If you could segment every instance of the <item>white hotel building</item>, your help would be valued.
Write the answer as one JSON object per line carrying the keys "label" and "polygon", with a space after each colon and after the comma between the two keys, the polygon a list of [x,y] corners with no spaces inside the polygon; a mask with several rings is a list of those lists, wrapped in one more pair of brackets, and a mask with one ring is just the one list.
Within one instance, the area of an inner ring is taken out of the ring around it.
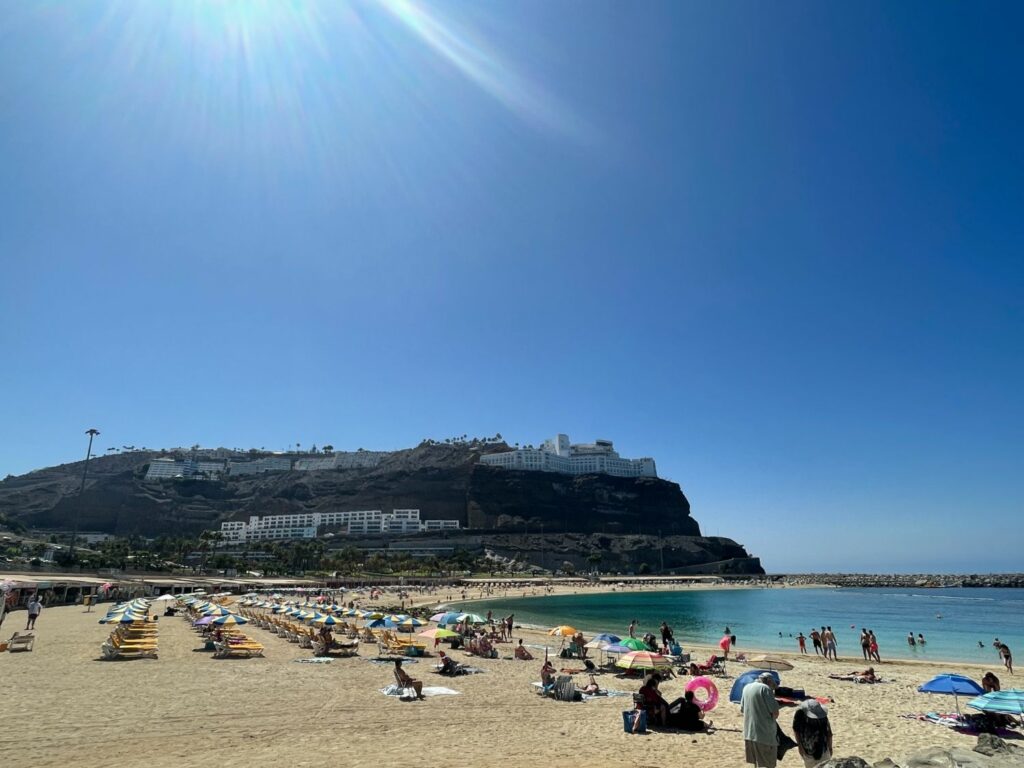
{"label": "white hotel building", "polygon": [[221,531],[227,543],[238,543],[260,541],[315,538],[321,526],[341,528],[343,532],[351,535],[416,533],[426,531],[456,530],[460,528],[458,520],[421,520],[419,509],[396,509],[389,513],[378,510],[369,510],[323,513],[319,512],[284,515],[250,516],[248,521],[228,521],[221,524]]}
{"label": "white hotel building", "polygon": [[572,475],[603,474],[625,477],[657,477],[654,458],[624,459],[614,450],[612,442],[607,440],[598,440],[590,444],[571,444],[567,435],[559,434],[553,438],[546,440],[540,448],[517,449],[512,451],[481,456],[480,463],[504,469],[553,472]]}

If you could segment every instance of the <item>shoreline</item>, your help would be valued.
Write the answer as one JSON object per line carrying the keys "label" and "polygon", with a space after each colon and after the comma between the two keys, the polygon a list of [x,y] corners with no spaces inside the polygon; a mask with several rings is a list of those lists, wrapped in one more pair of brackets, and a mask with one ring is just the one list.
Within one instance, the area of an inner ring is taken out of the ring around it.
{"label": "shoreline", "polygon": [[[552,597],[593,594],[670,592],[713,591],[730,591],[746,589],[815,589],[839,590],[857,588],[811,583],[781,587],[768,587],[746,584],[695,584],[691,586],[649,584],[634,581],[625,587],[607,583],[585,586],[578,584],[550,584],[548,592],[513,595],[511,589],[505,597],[495,594],[437,602],[439,609],[454,606],[467,611],[472,610],[472,606],[500,603],[507,600],[532,600]],[[835,665],[856,664],[927,666],[945,665],[988,671],[1001,669],[1001,663],[951,658],[907,658],[896,656],[877,662],[866,661],[861,657],[840,655],[837,661],[827,662],[821,657],[816,657],[824,663]],[[808,638],[809,653],[804,654],[791,650],[744,644],[739,652],[745,655],[769,654],[790,660],[816,658]],[[685,645],[680,637],[678,641],[696,659],[695,651],[709,654],[721,652],[715,641],[686,640]],[[550,641],[546,626],[525,622],[516,624],[516,628]],[[606,631],[608,627],[599,627],[565,617],[566,621],[589,636]],[[736,663],[731,656],[730,663]],[[557,650],[559,643],[552,647]]]}

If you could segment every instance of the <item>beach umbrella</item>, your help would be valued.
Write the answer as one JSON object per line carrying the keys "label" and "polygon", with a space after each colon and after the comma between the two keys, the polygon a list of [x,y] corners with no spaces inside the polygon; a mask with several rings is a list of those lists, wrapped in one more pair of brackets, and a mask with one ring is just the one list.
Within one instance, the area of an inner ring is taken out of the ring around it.
{"label": "beach umbrella", "polygon": [[635,649],[626,646],[621,644],[612,644],[605,646],[602,650],[605,652],[615,654],[623,654],[633,652]]}
{"label": "beach umbrella", "polygon": [[217,625],[223,626],[228,625],[240,625],[248,623],[248,619],[234,614],[230,614],[222,616],[213,619],[211,623]]}
{"label": "beach umbrella", "polygon": [[570,637],[576,635],[577,631],[574,627],[567,625],[560,625],[549,630],[548,634],[555,636]]}
{"label": "beach umbrella", "polygon": [[395,626],[393,622],[383,618],[377,618],[366,622],[365,627],[370,629],[389,628],[394,628]]}
{"label": "beach umbrella", "polygon": [[426,630],[417,634],[422,637],[426,637],[432,639],[440,639],[458,637],[458,633],[441,627],[437,627]]}
{"label": "beach umbrella", "polygon": [[174,596],[169,594],[164,594],[154,599],[154,602],[166,602],[175,601],[178,599]]}
{"label": "beach umbrella", "polygon": [[794,668],[792,664],[784,659],[766,654],[761,654],[749,657],[749,661],[764,669],[775,671],[789,671]]}
{"label": "beach umbrella", "polygon": [[402,620],[393,622],[396,625],[398,629],[410,631],[414,629],[425,625],[422,620],[411,617],[408,617]]}
{"label": "beach umbrella", "polygon": [[1015,715],[1024,719],[1024,690],[1018,689],[1010,689],[999,691],[990,692],[977,697],[968,702],[967,706],[981,711],[1011,715]]}
{"label": "beach umbrella", "polygon": [[601,633],[594,636],[591,641],[585,644],[585,647],[601,649],[609,645],[619,644],[622,640],[619,636],[609,633]]}
{"label": "beach umbrella", "polygon": [[213,622],[216,617],[212,616],[204,616],[199,619],[193,623],[193,626],[205,626]]}
{"label": "beach umbrella", "polygon": [[411,617],[406,614],[391,614],[384,617],[386,618],[396,623],[396,624]]}
{"label": "beach umbrella", "polygon": [[770,673],[778,685],[781,682],[778,673],[772,670],[760,669],[747,670],[734,681],[729,698],[730,701],[736,703],[740,702],[742,691],[747,685],[756,681],[761,674]]}
{"label": "beach umbrella", "polygon": [[649,649],[645,643],[638,638],[626,638],[621,640],[619,644],[632,650],[643,651],[649,651]]}
{"label": "beach umbrella", "polygon": [[340,624],[344,623],[342,620],[330,615],[323,615],[318,618],[314,619],[312,623],[328,626],[340,625]]}
{"label": "beach umbrella", "polygon": [[212,607],[201,612],[205,615],[215,616],[224,616],[233,614],[233,611],[221,606],[216,607]]}
{"label": "beach umbrella", "polygon": [[960,675],[947,673],[938,675],[922,685],[918,688],[919,692],[954,695],[957,712],[960,712],[958,701],[958,695],[977,696],[984,692],[981,686],[970,678]]}
{"label": "beach umbrella", "polygon": [[373,619],[373,620],[385,618],[385,614],[379,611],[366,611],[362,613],[362,618],[367,619]]}
{"label": "beach umbrella", "polygon": [[100,623],[126,623],[143,622],[147,620],[147,616],[134,613],[127,612],[122,614],[108,617],[100,621]]}
{"label": "beach umbrella", "polygon": [[459,622],[460,613],[454,612],[446,612],[437,619],[432,618],[431,620],[435,620],[442,625],[455,624]]}
{"label": "beach umbrella", "polygon": [[470,613],[463,613],[458,615],[457,621],[466,621],[473,624],[485,624],[486,620],[482,617],[476,614]]}
{"label": "beach umbrella", "polygon": [[616,661],[616,666],[625,669],[653,670],[654,669],[671,669],[671,661],[663,655],[647,651],[633,651],[626,654]]}
{"label": "beach umbrella", "polygon": [[429,620],[435,622],[441,622],[443,617],[449,613],[447,612],[439,612],[431,616]]}

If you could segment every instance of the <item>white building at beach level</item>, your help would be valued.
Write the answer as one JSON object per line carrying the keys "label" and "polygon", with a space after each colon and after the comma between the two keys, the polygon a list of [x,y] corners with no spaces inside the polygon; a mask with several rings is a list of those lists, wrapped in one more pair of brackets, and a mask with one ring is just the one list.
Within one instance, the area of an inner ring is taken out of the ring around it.
{"label": "white building at beach level", "polygon": [[340,533],[353,535],[418,533],[428,531],[457,530],[460,526],[458,520],[421,520],[419,509],[396,509],[388,513],[378,510],[363,510],[339,512],[314,512],[283,515],[251,516],[248,521],[228,521],[221,524],[221,532],[226,542],[231,543],[272,540],[303,539],[314,538],[321,527],[338,528]]}
{"label": "white building at beach level", "polygon": [[603,474],[625,477],[657,477],[656,466],[653,458],[626,459],[620,457],[609,440],[597,440],[593,443],[571,444],[567,435],[559,434],[547,440],[538,448],[525,448],[481,456],[480,463],[502,469],[553,472],[572,475]]}

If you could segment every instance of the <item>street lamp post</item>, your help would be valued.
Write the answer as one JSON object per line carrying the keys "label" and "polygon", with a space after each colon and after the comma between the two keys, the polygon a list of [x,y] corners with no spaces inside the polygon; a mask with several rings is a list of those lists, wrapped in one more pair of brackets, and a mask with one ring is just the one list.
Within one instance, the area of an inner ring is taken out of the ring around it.
{"label": "street lamp post", "polygon": [[86,459],[84,463],[83,474],[77,501],[75,512],[72,538],[70,548],[70,558],[72,563],[74,562],[75,544],[76,546],[82,502],[81,500],[84,492],[87,476],[88,466],[91,455],[91,448],[94,437],[101,433],[95,428],[90,428],[85,432],[89,437]]}

